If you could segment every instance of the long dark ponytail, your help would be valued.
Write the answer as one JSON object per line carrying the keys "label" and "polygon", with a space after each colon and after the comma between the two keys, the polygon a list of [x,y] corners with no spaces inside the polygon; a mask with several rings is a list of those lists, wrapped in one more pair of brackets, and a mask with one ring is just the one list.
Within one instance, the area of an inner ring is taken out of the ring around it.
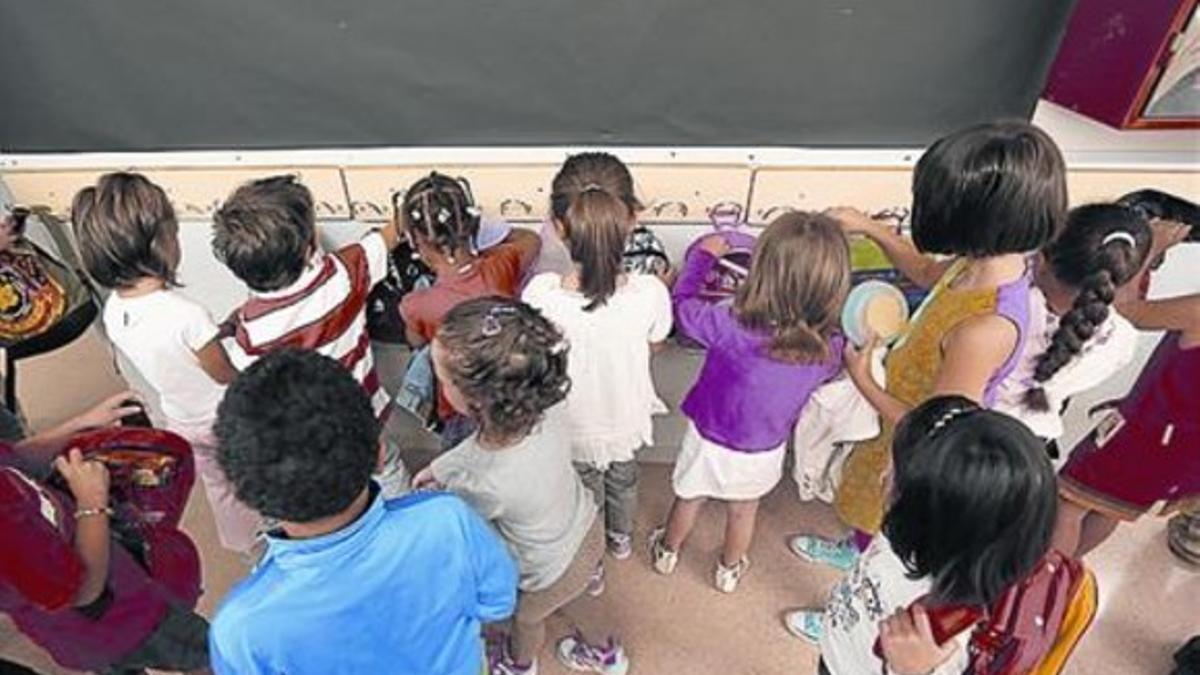
{"label": "long dark ponytail", "polygon": [[[1117,204],[1093,204],[1075,208],[1069,214],[1066,229],[1042,252],[1050,271],[1060,283],[1079,290],[1072,307],[1061,319],[1048,348],[1037,360],[1033,378],[1039,385],[1045,383],[1082,350],[1108,316],[1118,288],[1133,279],[1141,269],[1151,247],[1152,233],[1145,218],[1131,208]],[[1024,404],[1030,409],[1044,411],[1050,409],[1044,387],[1037,386],[1024,393]]]}

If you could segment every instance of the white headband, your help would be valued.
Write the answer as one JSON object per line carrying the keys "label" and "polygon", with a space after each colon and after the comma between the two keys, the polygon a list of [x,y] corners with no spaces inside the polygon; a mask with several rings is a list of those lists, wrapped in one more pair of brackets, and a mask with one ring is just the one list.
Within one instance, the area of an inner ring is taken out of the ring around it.
{"label": "white headband", "polygon": [[1105,246],[1114,241],[1124,241],[1132,248],[1137,248],[1137,241],[1131,233],[1124,231],[1114,231],[1105,237],[1101,242],[1101,246]]}

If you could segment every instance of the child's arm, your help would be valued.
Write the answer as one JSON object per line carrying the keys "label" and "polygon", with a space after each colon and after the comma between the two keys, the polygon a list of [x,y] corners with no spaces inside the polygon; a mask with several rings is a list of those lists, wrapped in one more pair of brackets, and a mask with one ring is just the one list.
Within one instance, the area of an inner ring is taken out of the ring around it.
{"label": "child's arm", "polygon": [[512,615],[515,609],[517,594],[517,569],[505,544],[487,523],[469,507],[462,503],[466,537],[477,590],[476,616],[484,623],[500,621]]}
{"label": "child's arm", "polygon": [[706,346],[711,346],[725,330],[724,325],[729,314],[727,309],[718,307],[702,299],[699,294],[706,276],[729,249],[728,243],[720,235],[709,235],[702,240],[695,251],[686,257],[678,277],[671,291],[676,323],[682,333]]}
{"label": "child's arm", "polygon": [[109,475],[104,465],[98,462],[84,460],[81,452],[73,448],[67,456],[60,456],[55,461],[55,467],[66,481],[77,505],[76,520],[75,545],[76,552],[84,564],[85,573],[75,599],[75,607],[85,607],[97,601],[104,592],[108,581],[110,546],[109,517]]}
{"label": "child's arm", "polygon": [[221,342],[220,336],[214,338],[195,353],[201,368],[218,384],[227,385],[233,382],[239,373],[232,363],[227,352]]}
{"label": "child's arm", "polygon": [[541,238],[537,233],[521,227],[513,227],[510,232],[505,242],[515,248],[519,255],[519,267],[521,275],[530,269],[536,261],[540,253],[542,244]]}
{"label": "child's arm", "polygon": [[1181,331],[1187,334],[1200,334],[1200,293],[1170,298],[1151,300],[1132,299],[1117,306],[1117,310],[1139,329],[1147,331],[1158,330],[1172,330]]}
{"label": "child's arm", "polygon": [[[998,316],[986,316],[967,320],[948,335],[942,344],[943,360],[935,381],[932,395],[958,394],[982,402],[988,382],[1010,356],[1017,342],[1017,329],[1009,320]],[[848,344],[845,353],[847,372],[860,391],[885,420],[894,425],[909,411],[909,406],[892,396],[875,381],[870,372],[870,354],[879,343],[874,336],[866,348],[858,350]]]}
{"label": "child's arm", "polygon": [[136,400],[137,396],[131,391],[124,391],[111,396],[92,408],[48,430],[38,433],[15,444],[14,450],[15,460],[14,465],[32,475],[42,477],[46,476],[55,458],[61,454],[70,438],[87,429],[112,426],[124,417],[142,411],[141,405],[126,405],[126,401]]}
{"label": "child's arm", "polygon": [[909,238],[903,236],[884,223],[876,221],[856,209],[848,207],[840,207],[827,210],[826,214],[838,221],[847,235],[864,235],[879,245],[898,271],[915,284],[926,289],[932,288],[949,267],[952,261],[942,260],[919,252]]}
{"label": "child's arm", "polygon": [[939,646],[934,637],[931,622],[926,610],[919,604],[915,604],[911,610],[902,609],[880,623],[880,641],[887,673],[898,675],[924,675],[933,672],[952,658],[961,649],[955,639]]}

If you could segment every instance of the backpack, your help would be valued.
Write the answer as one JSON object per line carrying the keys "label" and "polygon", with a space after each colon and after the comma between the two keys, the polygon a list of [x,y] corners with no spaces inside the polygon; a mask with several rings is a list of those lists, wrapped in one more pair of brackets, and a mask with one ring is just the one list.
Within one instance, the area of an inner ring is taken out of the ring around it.
{"label": "backpack", "polygon": [[[731,248],[705,277],[699,296],[712,304],[731,304],[738,289],[748,276],[756,237],[744,228],[745,223],[741,206],[733,203],[720,203],[709,210],[709,218],[714,231],[725,239]],[[678,342],[684,347],[698,348],[698,344],[681,332],[677,332]],[[685,258],[694,254],[702,240],[712,233],[708,233],[696,239],[685,252]]]}
{"label": "backpack", "polygon": [[[77,339],[91,326],[99,312],[98,296],[83,272],[63,223],[51,214],[48,209],[15,207],[3,224],[14,235],[11,244],[0,252],[0,349],[4,349],[6,362],[5,405],[12,411],[16,412],[16,362],[21,359],[55,350]],[[49,252],[24,235],[26,222],[30,214],[36,214],[45,227],[58,250],[58,256]]]}
{"label": "backpack", "polygon": [[[195,479],[195,469],[191,446],[185,439],[169,431],[142,427],[114,427],[85,432],[72,438],[68,447],[79,448],[86,458],[103,462],[110,472],[110,501],[114,510],[112,531],[117,540],[134,558],[176,601],[188,607],[194,607],[201,593],[201,573],[199,553],[191,539],[178,528]],[[57,488],[65,491],[66,485],[59,475],[55,474],[48,481]]]}
{"label": "backpack", "polygon": [[[926,595],[914,602],[927,606],[935,639],[941,644],[963,631],[973,627],[968,644],[970,663],[963,675],[1058,675],[1094,618],[1098,607],[1097,588],[1094,576],[1082,563],[1051,550],[1031,574],[1011,587],[989,607],[935,606]],[[877,655],[883,654],[877,641],[875,649]]]}
{"label": "backpack", "polygon": [[660,238],[644,225],[639,224],[630,233],[628,241],[622,255],[624,272],[628,273],[647,274],[662,277],[670,270],[671,264],[664,245]]}
{"label": "backpack", "polygon": [[402,240],[393,252],[389,255],[387,275],[371,290],[366,303],[367,333],[372,340],[392,344],[406,344],[406,328],[399,310],[401,300],[410,292],[431,286],[435,278],[432,269],[418,257],[408,240]]}

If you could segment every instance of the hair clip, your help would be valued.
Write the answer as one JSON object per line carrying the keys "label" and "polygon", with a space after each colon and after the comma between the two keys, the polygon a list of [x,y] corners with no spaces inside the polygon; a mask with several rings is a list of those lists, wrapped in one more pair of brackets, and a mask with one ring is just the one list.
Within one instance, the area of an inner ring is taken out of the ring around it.
{"label": "hair clip", "polygon": [[469,216],[474,217],[479,217],[482,215],[482,211],[477,207],[472,205],[467,207],[466,207],[465,211]]}
{"label": "hair clip", "polygon": [[581,194],[592,192],[607,192],[602,186],[597,183],[589,183],[584,186],[581,191]]}
{"label": "hair clip", "polygon": [[972,411],[971,409],[965,408],[955,408],[948,411],[939,419],[933,424],[927,435],[932,438],[955,419]]}
{"label": "hair clip", "polygon": [[495,306],[490,308],[483,318],[481,324],[481,334],[485,337],[495,337],[501,333],[503,327],[500,320],[501,315],[516,315],[516,309],[509,306]]}
{"label": "hair clip", "polygon": [[1137,247],[1136,239],[1131,233],[1124,231],[1114,231],[1105,236],[1101,243],[1102,247],[1114,241],[1123,241],[1133,248]]}
{"label": "hair clip", "polygon": [[437,211],[436,218],[438,223],[444,225],[450,221],[451,214],[446,208],[442,207]]}
{"label": "hair clip", "polygon": [[421,210],[417,208],[415,208],[410,211],[410,217],[413,222],[420,222],[423,218],[423,214]]}
{"label": "hair clip", "polygon": [[558,356],[567,352],[569,348],[569,343],[564,337],[550,347],[549,352],[552,356]]}

